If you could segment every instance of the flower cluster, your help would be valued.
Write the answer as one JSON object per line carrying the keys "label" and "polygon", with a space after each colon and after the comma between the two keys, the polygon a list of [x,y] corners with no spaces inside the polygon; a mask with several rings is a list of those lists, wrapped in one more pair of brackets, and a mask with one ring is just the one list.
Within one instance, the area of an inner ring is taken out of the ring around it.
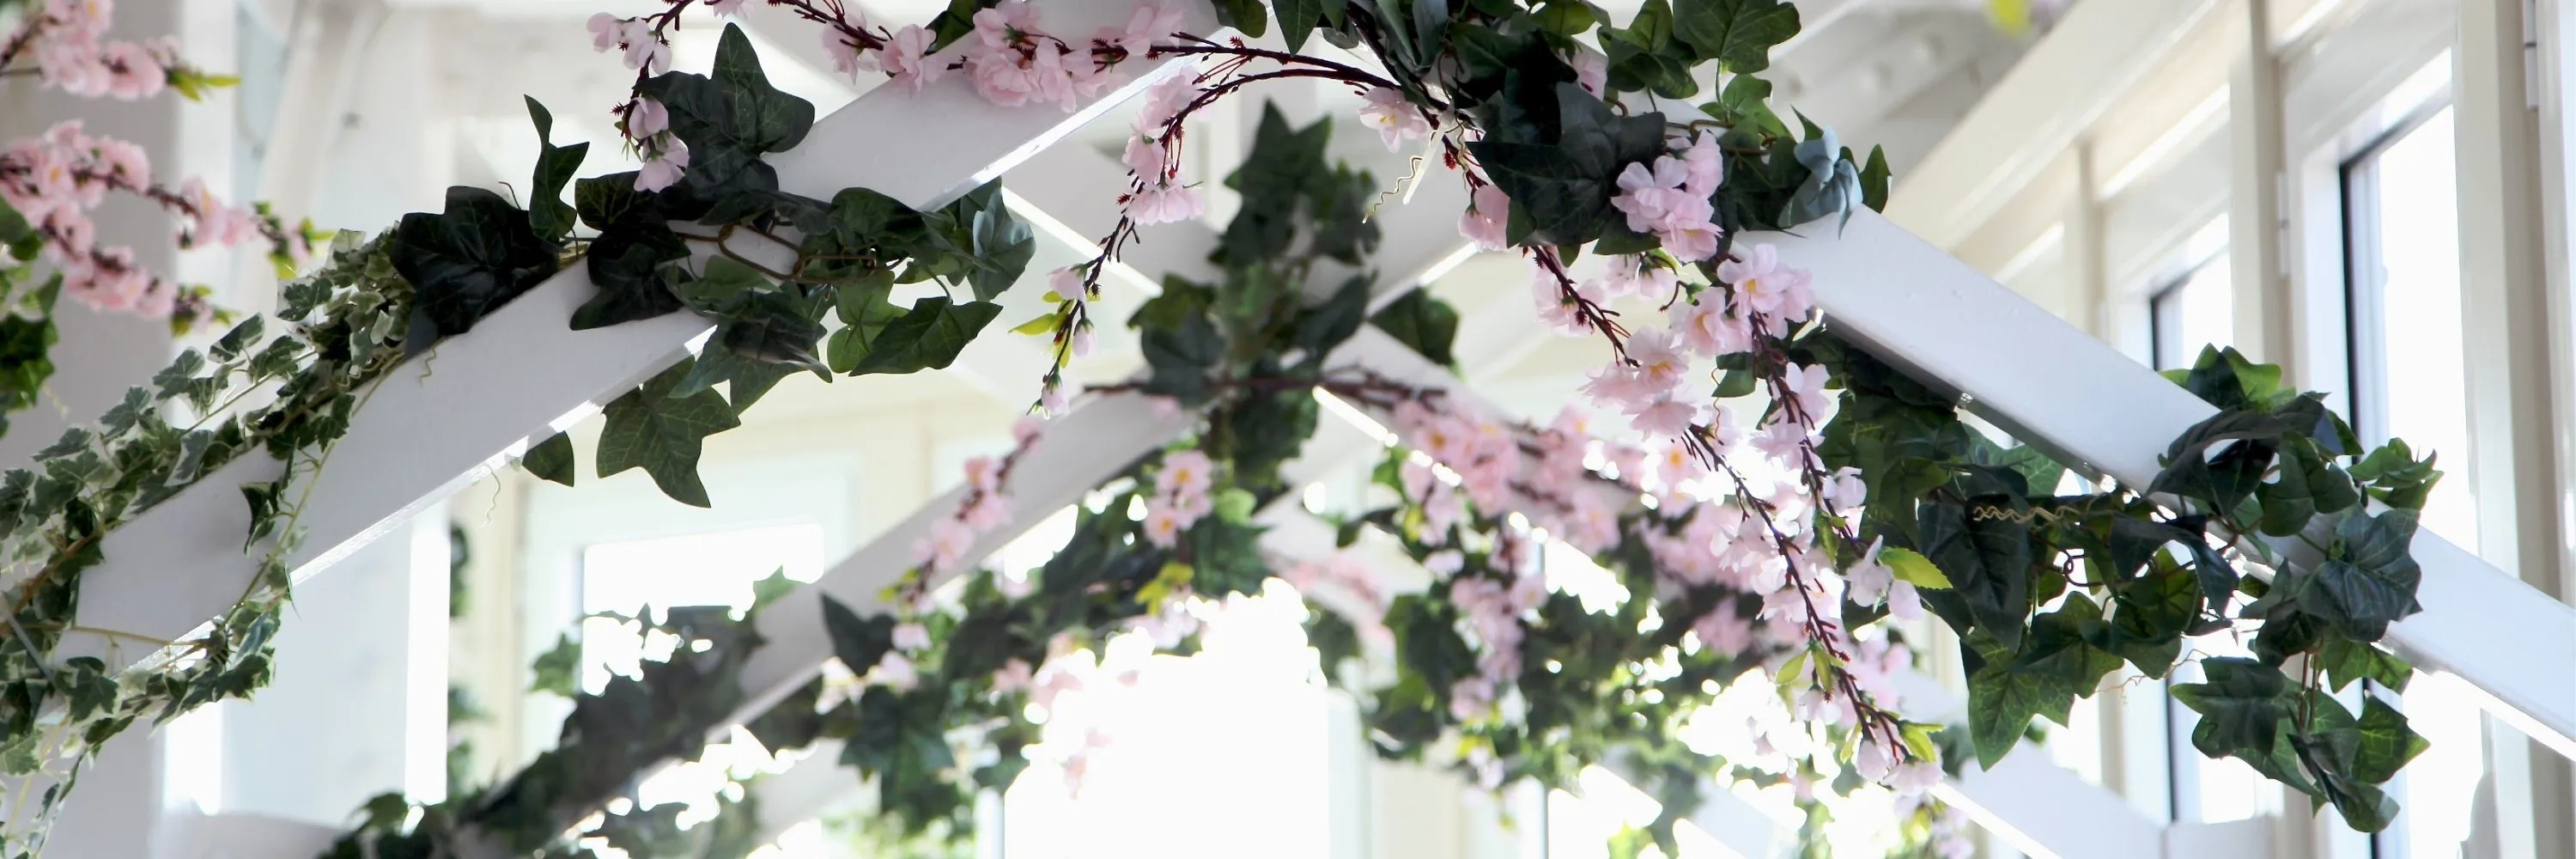
{"label": "flower cluster", "polygon": [[996,105],[1014,107],[1035,102],[1052,102],[1070,113],[1078,104],[1078,99],[1094,97],[1121,82],[1115,68],[1124,58],[1144,56],[1157,39],[1176,31],[1183,20],[1180,9],[1153,3],[1138,7],[1123,26],[1103,28],[1087,46],[1078,47],[1037,27],[1037,9],[1024,0],[1007,0],[975,14],[973,31],[958,43],[961,63],[979,94]]}
{"label": "flower cluster", "polygon": [[1155,545],[1169,549],[1177,544],[1179,536],[1198,521],[1213,512],[1215,504],[1213,493],[1215,464],[1205,453],[1195,450],[1184,450],[1165,455],[1156,478],[1156,494],[1145,503],[1144,536]]}
{"label": "flower cluster", "polygon": [[1122,158],[1135,183],[1126,200],[1126,215],[1140,225],[1180,222],[1201,216],[1205,208],[1198,192],[1181,178],[1181,167],[1175,151],[1182,141],[1181,113],[1202,91],[1189,75],[1176,75],[1157,83],[1147,91]]}
{"label": "flower cluster", "polygon": [[62,268],[65,294],[98,309],[131,312],[152,318],[192,318],[203,311],[194,292],[139,265],[131,247],[99,245],[90,213],[112,190],[144,198],[181,218],[179,247],[232,247],[263,238],[300,265],[310,253],[310,238],[283,230],[272,219],[248,209],[226,205],[193,176],[173,190],[154,185],[149,157],[141,147],[126,141],[86,134],[78,119],[58,124],[41,137],[18,140],[0,153],[0,200],[25,217],[44,238],[44,256]]}
{"label": "flower cluster", "polygon": [[1009,524],[1013,515],[1013,501],[1004,488],[1012,470],[1019,460],[1033,449],[1040,436],[1041,420],[1027,416],[1013,426],[1015,448],[1003,457],[977,457],[966,462],[968,493],[956,514],[933,525],[931,532],[918,540],[913,548],[916,571],[906,582],[916,599],[926,593],[926,575],[959,570],[978,537]]}
{"label": "flower cluster", "polygon": [[1683,263],[1710,259],[1716,252],[1720,230],[1711,220],[1716,215],[1711,198],[1723,181],[1723,162],[1715,134],[1702,130],[1680,156],[1666,155],[1657,158],[1650,169],[1645,163],[1630,163],[1618,177],[1619,193],[1611,197],[1611,205],[1625,215],[1629,230],[1655,235],[1664,250]]}
{"label": "flower cluster", "polygon": [[130,101],[156,96],[171,84],[175,75],[188,73],[175,38],[163,37],[140,42],[102,40],[113,21],[113,0],[44,0],[0,49],[0,68],[5,68],[21,55],[31,55],[41,84],[81,97],[110,97]]}

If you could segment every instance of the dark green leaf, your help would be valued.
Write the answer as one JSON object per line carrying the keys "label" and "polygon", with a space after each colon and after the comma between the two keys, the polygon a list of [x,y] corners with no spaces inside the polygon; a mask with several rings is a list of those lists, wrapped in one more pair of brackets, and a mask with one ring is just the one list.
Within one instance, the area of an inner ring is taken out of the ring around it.
{"label": "dark green leaf", "polygon": [[585,142],[562,146],[553,145],[550,139],[552,119],[547,110],[532,97],[525,97],[525,102],[540,139],[541,146],[529,193],[531,227],[540,237],[550,241],[559,240],[570,231],[576,219],[576,209],[562,199],[563,188],[570,182],[584,160],[589,144]]}
{"label": "dark green leaf", "polygon": [[1459,322],[1456,310],[1424,289],[1408,292],[1370,317],[1371,323],[1433,362],[1445,366],[1454,366],[1453,346]]}
{"label": "dark green leaf", "polygon": [[574,448],[567,434],[558,432],[530,447],[520,464],[533,476],[569,487],[575,485],[577,471]]}
{"label": "dark green leaf", "polygon": [[527,216],[492,191],[460,185],[449,189],[443,214],[406,214],[394,231],[388,253],[398,273],[416,289],[409,349],[425,349],[437,338],[463,333],[481,318],[557,271],[554,247],[531,229]]}
{"label": "dark green leaf", "polygon": [[1000,306],[986,301],[952,306],[948,297],[938,296],[918,300],[910,311],[892,321],[865,343],[865,353],[855,362],[851,375],[882,373],[904,374],[926,369],[946,369],[970,342],[1000,311]]}
{"label": "dark green leaf", "polygon": [[1700,59],[1721,61],[1725,70],[1739,74],[1760,72],[1767,68],[1771,48],[1795,36],[1801,27],[1796,7],[1786,0],[1686,0],[1675,9],[1675,34],[1698,50]]}
{"label": "dark green leaf", "polygon": [[638,466],[644,469],[668,497],[698,507],[711,506],[696,468],[705,437],[740,425],[735,413],[725,399],[708,390],[680,398],[670,394],[690,372],[694,361],[684,361],[610,403],[604,411],[605,422],[597,451],[596,473],[604,478]]}

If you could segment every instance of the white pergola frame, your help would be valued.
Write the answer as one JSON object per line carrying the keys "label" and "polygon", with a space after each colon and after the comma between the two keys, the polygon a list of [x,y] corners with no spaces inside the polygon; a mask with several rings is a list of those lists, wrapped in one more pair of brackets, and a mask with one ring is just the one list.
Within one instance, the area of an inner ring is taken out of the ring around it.
{"label": "white pergola frame", "polygon": [[[1814,271],[1821,304],[1840,332],[1929,382],[1955,390],[1982,416],[2086,471],[2144,486],[2167,442],[2214,410],[2087,335],[1873,213],[1860,212],[1845,229],[1770,237],[1790,261]],[[305,518],[306,544],[291,562],[298,580],[315,575],[615,395],[683,356],[712,326],[685,313],[581,333],[563,323],[592,290],[579,268],[561,273],[438,349],[436,375],[400,368],[350,426],[345,461],[370,465],[320,474]],[[1064,167],[1089,154],[1048,148],[1155,79],[1190,64],[1170,61],[1073,113],[991,107],[955,76],[915,94],[882,87],[822,120],[804,146],[773,159],[785,188],[811,194],[868,186],[917,207],[936,206],[1033,158]],[[2420,597],[2427,611],[2392,628],[2391,642],[2424,669],[2453,672],[2481,692],[2486,709],[2565,755],[2576,756],[2576,674],[2551,668],[2576,664],[2576,612],[2428,532],[2413,547],[2425,571]],[[237,461],[108,537],[105,562],[83,579],[81,624],[178,640],[227,609],[253,575],[253,561],[237,551],[249,518],[233,487],[276,478],[283,465],[258,454]],[[2026,750],[1996,771],[1966,776],[1942,791],[2029,852],[2060,855],[2205,856],[2213,841],[2242,847],[2249,841],[2217,830],[2152,822]],[[768,642],[743,673],[746,719],[804,682],[831,656],[818,605],[826,594],[864,610],[876,608],[879,589],[908,566],[911,543],[958,503],[956,492],[934,501],[762,615],[759,629]],[[1136,397],[1103,397],[1052,423],[1010,487],[1027,511],[1069,506],[1114,468],[1184,430]],[[1449,202],[1433,199],[1390,220],[1380,302],[1460,259]],[[1052,169],[1014,194],[1079,234],[1106,231],[1105,210],[1082,202],[1105,172]],[[1404,378],[1406,364],[1428,366],[1385,336],[1366,330],[1333,358]],[[1049,21],[1073,33],[1123,18],[1127,0],[1066,0],[1048,5]],[[813,798],[847,787],[798,769],[763,789],[779,809],[820,808]],[[1186,239],[1145,245],[1129,266],[1187,271],[1203,241]],[[145,656],[74,634],[61,654],[99,653],[125,665]],[[969,557],[978,560],[1018,534],[1012,529],[983,536]],[[1293,473],[1306,477],[1338,458],[1313,450]],[[1282,526],[1274,543],[1311,531]],[[1456,384],[1434,367],[1431,382]],[[1737,820],[1723,807],[1700,812]]]}

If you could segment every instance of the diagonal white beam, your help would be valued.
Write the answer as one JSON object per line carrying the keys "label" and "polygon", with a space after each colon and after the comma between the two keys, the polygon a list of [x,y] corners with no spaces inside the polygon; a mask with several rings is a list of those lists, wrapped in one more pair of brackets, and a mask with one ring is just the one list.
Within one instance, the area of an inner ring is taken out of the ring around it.
{"label": "diagonal white beam", "polygon": [[[297,580],[311,575],[386,532],[426,506],[476,479],[550,424],[631,386],[682,357],[685,345],[712,328],[705,320],[684,313],[592,331],[569,331],[567,319],[594,292],[581,267],[557,275],[480,322],[473,331],[438,345],[428,360],[397,367],[358,414],[327,468],[310,483],[304,547],[289,560]],[[822,120],[798,149],[770,158],[787,190],[826,198],[846,187],[870,187],[920,209],[942,204],[1004,172],[1183,63],[1175,61],[1141,70],[1134,81],[1070,114],[1042,107],[1002,109],[979,98],[963,75],[950,76],[916,94],[884,86]],[[166,640],[179,640],[233,605],[254,579],[256,561],[239,551],[250,519],[237,487],[278,478],[283,464],[252,453],[110,534],[102,547],[107,561],[83,577],[80,624]],[[1125,0],[1064,0],[1046,7],[1050,25],[1078,33],[1125,19],[1133,5]],[[61,655],[97,654],[122,666],[150,655],[92,633],[67,636]],[[1193,29],[1207,29],[1207,6],[1191,3]]]}
{"label": "diagonal white beam", "polygon": [[[2215,413],[2215,408],[1875,213],[1862,211],[1843,229],[1811,228],[1806,236],[1766,235],[1788,262],[1812,271],[1820,305],[1836,331],[1930,383],[1954,390],[1980,415],[2084,472],[2107,474],[2132,487],[2147,486],[2159,471],[2157,459],[2175,437]],[[2391,626],[2388,640],[2420,667],[2457,674],[2482,693],[2487,710],[2564,755],[2576,755],[2576,627],[2576,612],[2429,531],[2419,530],[2411,549],[2423,572],[2418,594],[2425,611]]]}

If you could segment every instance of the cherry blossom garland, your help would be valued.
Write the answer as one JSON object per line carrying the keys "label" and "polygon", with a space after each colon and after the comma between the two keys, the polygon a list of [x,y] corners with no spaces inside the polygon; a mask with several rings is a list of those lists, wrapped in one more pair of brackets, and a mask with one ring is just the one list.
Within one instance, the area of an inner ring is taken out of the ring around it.
{"label": "cherry blossom garland", "polygon": [[[187,89],[204,83],[221,84],[223,79],[206,74],[185,62],[175,38],[163,37],[139,42],[102,39],[113,22],[113,0],[43,0],[0,45],[0,78],[32,74],[44,85],[80,97],[112,97],[129,102],[154,96],[176,83]],[[33,59],[33,66],[16,65],[21,59]]]}
{"label": "cherry blossom garland", "polygon": [[[291,230],[266,209],[228,206],[195,177],[184,178],[175,189],[155,183],[148,154],[133,142],[86,134],[80,121],[55,124],[45,135],[12,141],[0,154],[0,198],[33,226],[43,241],[43,258],[61,268],[64,292],[92,308],[174,320],[181,328],[214,315],[205,288],[182,285],[140,266],[131,247],[98,245],[90,213],[112,191],[142,198],[180,219],[179,247],[238,247],[260,238],[283,266],[300,267],[309,261],[315,237],[308,224]],[[152,97],[172,88],[193,99],[203,87],[230,85],[232,79],[208,74],[181,59],[177,40],[165,37],[142,42],[102,41],[113,22],[112,0],[48,0],[24,18],[0,46],[0,78],[31,74],[44,86],[82,97],[111,97],[128,101]]]}
{"label": "cherry blossom garland", "polygon": [[274,214],[226,204],[207,189],[202,179],[189,176],[175,190],[153,183],[148,155],[140,146],[111,137],[86,135],[80,120],[61,122],[41,137],[17,141],[0,154],[0,199],[28,219],[44,239],[44,257],[62,267],[65,293],[95,308],[188,322],[210,315],[203,290],[185,287],[139,266],[130,247],[98,245],[90,213],[111,190],[147,200],[182,220],[177,239],[180,249],[241,246],[258,241],[297,268],[310,260],[313,238],[303,229],[288,230]]}

